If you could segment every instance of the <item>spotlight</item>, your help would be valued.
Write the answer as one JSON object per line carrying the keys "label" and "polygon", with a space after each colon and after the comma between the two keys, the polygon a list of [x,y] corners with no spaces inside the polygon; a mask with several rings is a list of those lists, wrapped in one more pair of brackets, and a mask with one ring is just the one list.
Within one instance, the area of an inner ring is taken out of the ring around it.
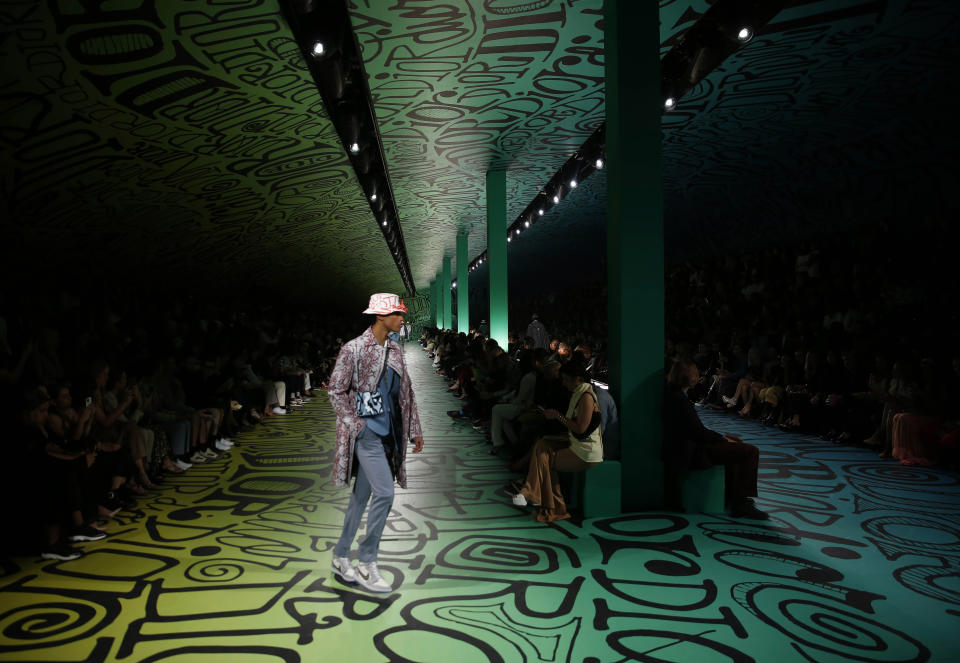
{"label": "spotlight", "polygon": [[358,143],[354,142],[348,147],[350,152],[355,154],[359,152],[360,148]]}
{"label": "spotlight", "polygon": [[507,238],[507,242],[511,242],[512,240],[512,239],[509,235]]}
{"label": "spotlight", "polygon": [[673,109],[676,105],[676,100],[672,97],[668,97],[664,102],[664,108],[669,111]]}
{"label": "spotlight", "polygon": [[553,197],[553,201],[555,204],[560,202],[560,198],[559,195],[554,195]]}
{"label": "spotlight", "polygon": [[544,211],[541,207],[539,210],[538,208],[538,215],[542,216],[543,214],[544,216]]}
{"label": "spotlight", "polygon": [[753,33],[750,27],[746,26],[740,29],[737,35],[737,40],[742,43],[748,42],[753,37]]}
{"label": "spotlight", "polygon": [[603,168],[604,164],[604,162],[602,158],[598,158],[595,163],[595,165],[598,170]]}
{"label": "spotlight", "polygon": [[577,181],[576,179],[572,179],[569,184],[570,188],[576,188],[577,186]]}
{"label": "spotlight", "polygon": [[382,226],[385,227],[388,225],[388,222],[385,218],[382,222]]}
{"label": "spotlight", "polygon": [[520,230],[518,227],[515,231],[515,234],[518,235],[520,234]]}
{"label": "spotlight", "polygon": [[314,43],[312,50],[312,54],[318,57],[324,55],[325,49],[323,43],[319,41]]}
{"label": "spotlight", "polygon": [[455,280],[452,284],[452,288],[456,288],[457,286],[457,284]]}
{"label": "spotlight", "polygon": [[370,200],[375,202],[377,199],[377,194],[375,193],[370,195]]}
{"label": "spotlight", "polygon": [[525,228],[529,228],[530,226],[530,221],[529,219],[524,222],[524,226]]}

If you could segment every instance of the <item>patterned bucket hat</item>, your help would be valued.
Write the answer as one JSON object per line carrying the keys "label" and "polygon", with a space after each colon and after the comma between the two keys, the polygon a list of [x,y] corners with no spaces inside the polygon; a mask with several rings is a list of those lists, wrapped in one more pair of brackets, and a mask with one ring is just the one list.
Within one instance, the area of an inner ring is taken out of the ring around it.
{"label": "patterned bucket hat", "polygon": [[398,295],[390,293],[376,293],[370,296],[368,307],[362,314],[387,315],[398,312],[407,314],[408,310],[403,301]]}

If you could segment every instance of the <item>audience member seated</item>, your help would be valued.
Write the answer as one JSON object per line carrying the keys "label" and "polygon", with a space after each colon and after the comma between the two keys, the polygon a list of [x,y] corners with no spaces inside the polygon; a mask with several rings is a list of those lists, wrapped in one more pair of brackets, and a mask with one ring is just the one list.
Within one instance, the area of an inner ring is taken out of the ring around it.
{"label": "audience member seated", "polygon": [[551,522],[570,517],[559,484],[558,472],[578,472],[587,470],[603,461],[603,451],[600,408],[593,387],[587,378],[585,366],[577,361],[570,361],[560,367],[560,374],[564,387],[572,393],[565,415],[554,409],[545,410],[544,415],[547,420],[557,421],[568,431],[565,436],[547,436],[537,441],[528,457],[526,479],[511,484],[514,504],[519,506],[534,505],[536,519],[542,522]]}
{"label": "audience member seated", "polygon": [[663,458],[665,465],[665,502],[669,508],[683,509],[680,498],[680,482],[686,472],[723,464],[725,468],[725,500],[732,516],[755,519],[766,519],[769,515],[757,509],[750,498],[757,495],[757,477],[759,454],[757,447],[743,442],[738,436],[715,433],[702,425],[687,392],[699,379],[698,366],[691,360],[678,360],[668,373],[667,388],[663,405]]}

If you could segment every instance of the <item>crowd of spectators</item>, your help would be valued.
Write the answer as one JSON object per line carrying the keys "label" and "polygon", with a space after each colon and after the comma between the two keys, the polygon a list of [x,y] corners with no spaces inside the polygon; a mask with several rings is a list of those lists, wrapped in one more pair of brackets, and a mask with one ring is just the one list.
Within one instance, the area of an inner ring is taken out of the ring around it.
{"label": "crowd of spectators", "polygon": [[819,436],[826,441],[864,445],[906,464],[956,464],[960,413],[960,355],[955,336],[958,320],[956,267],[948,262],[930,260],[929,238],[939,232],[939,222],[924,221],[911,226],[878,224],[863,232],[834,235],[790,249],[779,248],[692,265],[676,265],[666,273],[667,362],[692,357],[704,379],[689,394],[702,405],[726,410],[767,425]]}
{"label": "crowd of spectators", "polygon": [[5,503],[23,505],[12,514],[25,536],[4,539],[13,552],[40,548],[43,559],[77,559],[83,552],[72,544],[104,538],[105,520],[122,509],[134,509],[139,496],[162,489],[164,478],[190,471],[197,464],[215,462],[234,444],[233,435],[302,406],[331,369],[343,339],[355,334],[359,320],[310,315],[278,307],[214,305],[189,298],[144,301],[134,297],[96,298],[65,293],[37,296],[3,297],[0,315],[0,416],[19,429],[2,469]]}

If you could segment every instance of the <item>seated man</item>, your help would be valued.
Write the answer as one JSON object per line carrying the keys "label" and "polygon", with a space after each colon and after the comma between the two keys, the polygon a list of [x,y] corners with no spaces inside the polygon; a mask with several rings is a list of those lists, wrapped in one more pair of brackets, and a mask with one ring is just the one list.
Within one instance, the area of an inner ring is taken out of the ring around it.
{"label": "seated man", "polygon": [[722,435],[704,427],[686,393],[699,380],[699,372],[695,363],[689,360],[678,360],[671,369],[663,405],[664,427],[663,452],[666,474],[665,486],[667,507],[679,507],[679,478],[685,470],[702,469],[719,464],[725,465],[725,500],[732,516],[756,519],[768,519],[768,514],[757,509],[750,498],[757,495],[757,474],[759,455],[758,449],[733,435]]}

